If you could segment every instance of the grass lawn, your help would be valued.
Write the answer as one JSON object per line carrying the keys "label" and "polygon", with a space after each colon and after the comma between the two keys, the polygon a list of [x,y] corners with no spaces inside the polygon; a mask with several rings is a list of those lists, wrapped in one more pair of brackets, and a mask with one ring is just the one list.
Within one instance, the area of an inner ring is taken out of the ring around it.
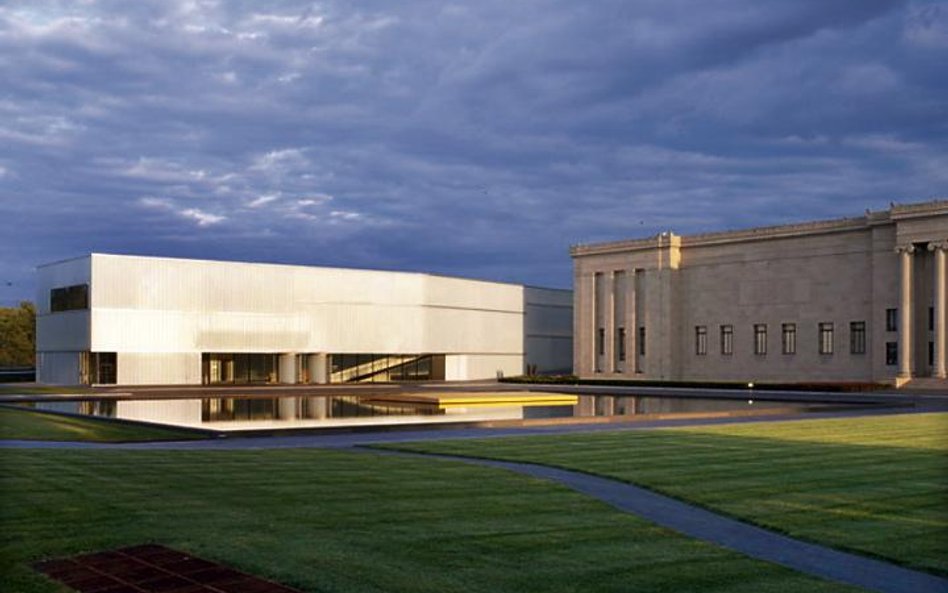
{"label": "grass lawn", "polygon": [[67,441],[93,441],[104,442],[189,439],[204,438],[199,433],[156,427],[129,425],[91,418],[87,419],[40,412],[0,405],[0,439]]}
{"label": "grass lawn", "polygon": [[857,589],[818,580],[671,533],[557,485],[499,470],[434,459],[403,458],[342,451],[298,450],[185,452],[134,451],[6,450],[0,458],[0,592],[58,592],[57,586],[29,568],[30,561],[153,541],[175,547],[308,591],[380,592],[529,591],[845,592]]}
{"label": "grass lawn", "polygon": [[882,557],[908,566],[943,574],[948,573],[948,414],[907,415],[732,425],[649,431],[621,431],[587,434],[453,441],[398,445],[402,449],[543,463],[611,477],[644,486],[756,523],[813,541]]}

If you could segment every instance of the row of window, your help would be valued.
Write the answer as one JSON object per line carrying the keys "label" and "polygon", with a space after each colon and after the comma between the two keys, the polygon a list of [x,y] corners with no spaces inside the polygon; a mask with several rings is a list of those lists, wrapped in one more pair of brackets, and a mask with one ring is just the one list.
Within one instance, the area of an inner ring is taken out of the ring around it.
{"label": "row of window", "polygon": [[[623,327],[617,327],[615,336],[617,348],[616,353],[616,360],[623,363],[626,359],[626,329]],[[596,351],[599,356],[605,356],[605,328],[598,328],[596,336]],[[637,343],[639,356],[645,356],[646,352],[646,328],[642,326],[638,328],[638,336]]]}
{"label": "row of window", "polygon": [[[886,331],[893,332],[898,332],[898,308],[886,308]],[[934,307],[928,307],[928,328],[930,331],[934,331]]]}
{"label": "row of window", "polygon": [[[834,342],[835,329],[833,322],[820,322],[818,326],[818,350],[820,355],[832,355],[835,349]],[[850,323],[850,354],[865,354],[867,341],[866,336],[866,323],[862,321],[855,321]],[[783,323],[781,327],[781,352],[786,355],[795,355],[797,350],[797,323]],[[755,355],[766,355],[768,347],[768,324],[753,324],[753,350]],[[734,351],[734,325],[721,325],[719,329],[720,333],[720,354],[725,355],[732,355]],[[708,355],[708,333],[707,326],[700,325],[695,327],[695,355]]]}

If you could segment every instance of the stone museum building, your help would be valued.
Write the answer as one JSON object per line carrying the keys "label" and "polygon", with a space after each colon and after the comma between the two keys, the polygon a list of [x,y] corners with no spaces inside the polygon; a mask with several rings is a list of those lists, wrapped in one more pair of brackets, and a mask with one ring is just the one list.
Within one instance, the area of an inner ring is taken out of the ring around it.
{"label": "stone museum building", "polygon": [[946,387],[946,250],[948,246],[948,200],[904,205],[854,218],[685,236],[667,232],[649,238],[575,246],[571,249],[574,265],[574,370],[580,377],[694,381],[883,382]]}
{"label": "stone museum building", "polygon": [[572,358],[572,295],[569,291],[416,273],[98,254],[41,266],[38,270],[37,317],[37,380],[55,384],[260,384],[333,383],[481,379],[523,374],[528,369],[540,372],[569,372]]}

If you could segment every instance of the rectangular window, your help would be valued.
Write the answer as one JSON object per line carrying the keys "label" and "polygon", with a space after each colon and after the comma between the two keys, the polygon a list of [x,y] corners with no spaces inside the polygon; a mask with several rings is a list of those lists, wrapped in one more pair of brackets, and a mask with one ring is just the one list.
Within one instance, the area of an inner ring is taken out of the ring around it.
{"label": "rectangular window", "polygon": [[894,308],[886,308],[886,331],[898,331],[898,309]]}
{"label": "rectangular window", "polygon": [[929,331],[934,331],[934,307],[928,307],[928,327]]}
{"label": "rectangular window", "polygon": [[831,322],[821,322],[819,325],[819,354],[824,355],[832,355],[834,351],[834,324]]}
{"label": "rectangular window", "polygon": [[796,323],[784,323],[782,326],[782,353],[786,355],[792,355],[796,354]]}
{"label": "rectangular window", "polygon": [[733,355],[733,325],[722,325],[720,328],[720,349],[722,355]]}
{"label": "rectangular window", "polygon": [[866,354],[866,323],[861,321],[859,322],[850,322],[850,346],[851,354]]}
{"label": "rectangular window", "polygon": [[84,352],[80,354],[80,371],[83,383],[95,385],[98,384],[116,384],[117,374],[117,354],[114,352]]}
{"label": "rectangular window", "polygon": [[638,328],[638,354],[644,357],[646,354],[646,329],[643,325]]}
{"label": "rectangular window", "polygon": [[707,326],[696,326],[695,331],[695,351],[696,355],[707,355]]}
{"label": "rectangular window", "polygon": [[930,367],[934,366],[934,342],[930,341],[928,343],[928,364]]}
{"label": "rectangular window", "polygon": [[599,356],[603,356],[605,353],[605,348],[604,335],[605,331],[604,328],[598,328],[596,336],[596,351]]}
{"label": "rectangular window", "polygon": [[755,355],[766,355],[767,351],[767,324],[754,324],[754,351]]}
{"label": "rectangular window", "polygon": [[618,327],[617,330],[616,340],[617,350],[617,358],[619,362],[624,362],[626,358],[626,342],[625,327]]}
{"label": "rectangular window", "polygon": [[89,308],[88,293],[88,285],[85,284],[56,288],[50,290],[50,312],[57,312],[73,310],[81,310]]}
{"label": "rectangular window", "polygon": [[898,364],[898,342],[886,342],[886,365],[890,366],[894,366]]}

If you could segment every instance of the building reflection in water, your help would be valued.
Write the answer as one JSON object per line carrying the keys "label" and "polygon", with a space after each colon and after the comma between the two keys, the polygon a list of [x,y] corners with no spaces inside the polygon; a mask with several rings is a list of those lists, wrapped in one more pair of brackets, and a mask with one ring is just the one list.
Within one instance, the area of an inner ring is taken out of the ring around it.
{"label": "building reflection in water", "polygon": [[788,407],[788,402],[753,402],[737,399],[661,398],[657,397],[587,395],[519,392],[513,393],[479,394],[362,396],[358,395],[330,396],[233,397],[163,400],[89,400],[66,402],[41,402],[33,404],[36,409],[188,427],[227,431],[234,430],[305,428],[426,423],[473,422],[603,417],[616,418],[636,415],[713,413],[758,408]]}

